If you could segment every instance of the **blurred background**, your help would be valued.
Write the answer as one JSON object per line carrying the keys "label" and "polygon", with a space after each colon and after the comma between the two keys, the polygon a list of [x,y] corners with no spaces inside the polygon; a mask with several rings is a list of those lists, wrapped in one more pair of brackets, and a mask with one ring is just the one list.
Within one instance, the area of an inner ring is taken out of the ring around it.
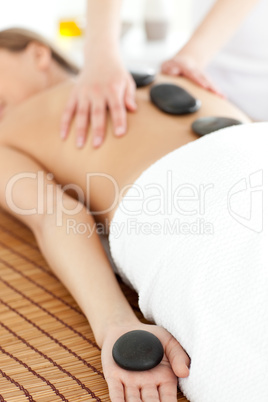
{"label": "blurred background", "polygon": [[[121,13],[121,37],[120,42],[123,58],[128,68],[152,68],[157,69],[162,61],[171,56],[183,45],[189,36],[192,29],[191,12],[191,0],[184,1],[172,0],[123,0],[123,5]],[[9,0],[1,7],[0,20],[0,29],[16,26],[32,29],[45,36],[52,41],[64,52],[68,54],[81,66],[83,62],[83,54],[84,32],[86,20],[85,15],[87,0],[48,0],[44,1],[30,0]]]}

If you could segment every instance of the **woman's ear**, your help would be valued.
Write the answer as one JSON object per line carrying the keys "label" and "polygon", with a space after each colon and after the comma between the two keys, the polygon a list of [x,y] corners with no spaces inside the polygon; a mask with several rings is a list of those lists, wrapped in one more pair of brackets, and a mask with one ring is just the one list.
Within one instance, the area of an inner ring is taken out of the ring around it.
{"label": "woman's ear", "polygon": [[44,71],[48,70],[51,64],[52,58],[51,52],[50,48],[44,45],[37,42],[31,42],[27,47],[27,52],[29,52],[34,63],[38,70]]}

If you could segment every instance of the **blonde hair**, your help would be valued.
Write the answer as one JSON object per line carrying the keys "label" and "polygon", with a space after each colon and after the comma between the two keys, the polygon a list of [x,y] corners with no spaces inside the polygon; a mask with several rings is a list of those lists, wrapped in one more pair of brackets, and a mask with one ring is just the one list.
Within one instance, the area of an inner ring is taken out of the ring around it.
{"label": "blonde hair", "polygon": [[26,29],[18,28],[11,28],[0,31],[0,48],[8,50],[12,52],[19,52],[25,50],[31,42],[36,42],[48,47],[50,49],[52,58],[56,63],[66,71],[72,74],[79,74],[79,68],[75,64],[70,61],[63,55],[47,40],[40,35],[32,31]]}

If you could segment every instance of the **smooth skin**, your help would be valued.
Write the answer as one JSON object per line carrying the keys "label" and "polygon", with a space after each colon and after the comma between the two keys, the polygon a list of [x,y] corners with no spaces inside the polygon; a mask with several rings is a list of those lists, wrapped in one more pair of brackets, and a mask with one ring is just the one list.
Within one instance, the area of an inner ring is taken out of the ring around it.
{"label": "smooth skin", "polygon": [[[100,222],[111,221],[120,197],[115,196],[114,187],[104,175],[111,177],[121,190],[127,185],[131,185],[143,170],[166,153],[196,139],[190,128],[191,121],[200,116],[222,114],[248,121],[246,116],[226,101],[197,87],[183,78],[169,78],[173,82],[181,84],[202,100],[203,106],[199,113],[190,116],[176,117],[163,114],[150,103],[148,87],[137,91],[138,113],[128,115],[129,134],[121,138],[113,136],[112,121],[108,119],[106,139],[102,147],[95,150],[89,140],[82,151],[75,147],[75,127],[72,127],[72,134],[63,144],[57,134],[66,99],[73,89],[75,81],[66,75],[51,58],[49,49],[36,43],[31,43],[24,52],[12,53],[0,49],[0,100],[4,107],[0,124],[0,205],[27,225],[33,231],[42,252],[51,268],[73,296],[87,317],[98,345],[102,348],[102,363],[112,402],[135,401],[153,401],[176,402],[177,377],[188,377],[190,359],[178,341],[166,330],[156,325],[143,324],[136,317],[119,286],[96,231],[94,217]],[[112,346],[119,336],[133,329],[142,329],[154,333],[162,342],[165,352],[163,362],[154,369],[141,373],[129,372],[118,367],[112,358]],[[91,213],[85,205],[68,194],[63,186],[72,183],[79,187],[85,196],[85,203],[90,207]],[[74,219],[77,224],[88,224],[92,229],[91,236],[68,231],[68,219]],[[87,193],[87,175],[91,173],[97,174],[91,184],[91,191]],[[40,182],[31,175],[43,174],[44,183],[40,192]],[[11,186],[16,175],[23,173],[22,177]],[[167,77],[158,77],[159,82]],[[33,208],[31,215],[26,213]],[[98,212],[97,217],[91,215]],[[19,63],[20,69],[15,68]]]}

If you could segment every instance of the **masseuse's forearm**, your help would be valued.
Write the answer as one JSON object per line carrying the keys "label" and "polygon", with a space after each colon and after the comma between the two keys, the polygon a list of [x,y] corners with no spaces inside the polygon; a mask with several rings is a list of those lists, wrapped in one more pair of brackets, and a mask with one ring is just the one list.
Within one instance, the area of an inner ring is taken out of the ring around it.
{"label": "masseuse's forearm", "polygon": [[242,22],[248,15],[253,8],[260,0],[218,0],[204,19],[185,46],[181,49],[180,54],[191,55],[195,60],[199,66],[204,67],[210,62],[213,57],[220,49],[232,36]]}
{"label": "masseuse's forearm", "polygon": [[[91,215],[88,214],[84,206],[81,211],[73,216],[62,214],[62,223],[57,225],[56,219],[59,219],[60,213],[52,215],[47,215],[44,219],[40,229],[36,234],[37,239],[42,252],[53,270],[62,282],[68,289],[75,299],[85,314],[92,328],[96,341],[101,348],[104,337],[110,327],[121,326],[139,322],[123,294],[119,286],[102,246],[99,238],[94,228],[94,221]],[[65,205],[70,209],[74,207],[74,201],[65,196]],[[81,234],[84,228],[87,233]]]}
{"label": "masseuse's forearm", "polygon": [[85,51],[85,60],[90,62],[90,55],[103,52],[108,53],[119,53],[120,16],[120,12],[122,0],[88,0],[87,5],[87,21]]}

